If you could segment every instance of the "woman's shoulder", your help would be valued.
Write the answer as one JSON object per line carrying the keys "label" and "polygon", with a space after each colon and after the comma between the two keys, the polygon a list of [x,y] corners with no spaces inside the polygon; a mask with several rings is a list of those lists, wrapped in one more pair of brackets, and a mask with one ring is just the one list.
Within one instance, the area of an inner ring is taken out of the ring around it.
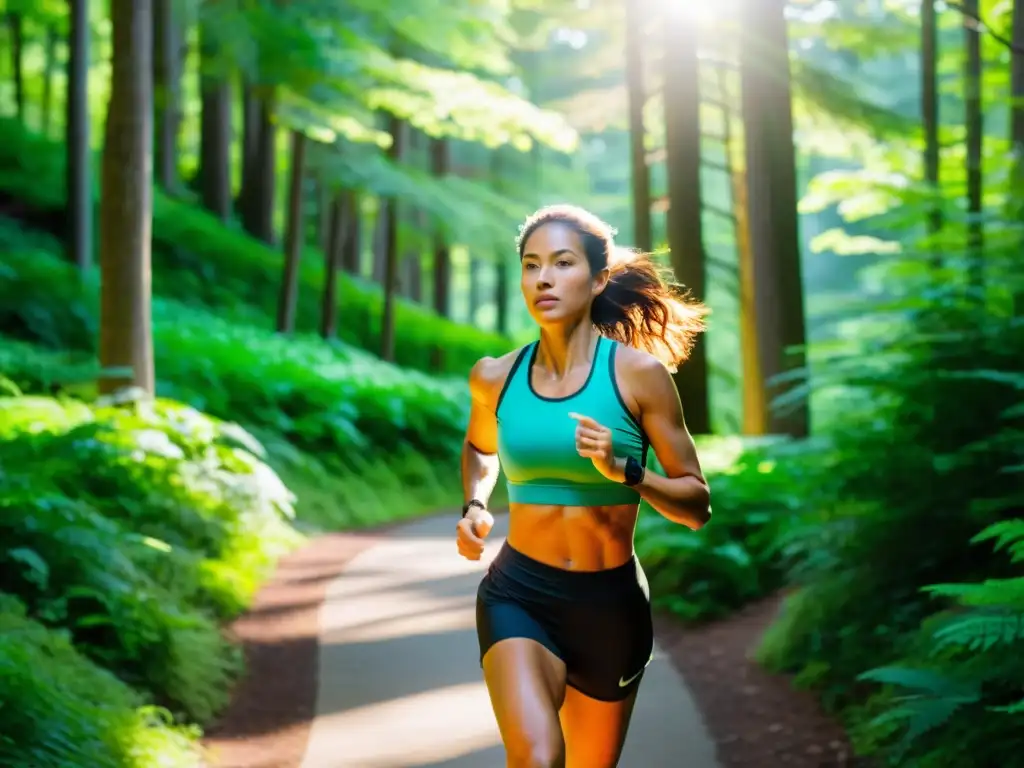
{"label": "woman's shoulder", "polygon": [[615,366],[615,372],[618,378],[631,382],[643,385],[662,382],[667,380],[671,381],[671,372],[664,362],[650,352],[616,341]]}
{"label": "woman's shoulder", "polygon": [[529,344],[495,357],[486,356],[477,360],[470,372],[469,381],[472,394],[476,397],[495,395],[501,390],[515,365],[525,351]]}

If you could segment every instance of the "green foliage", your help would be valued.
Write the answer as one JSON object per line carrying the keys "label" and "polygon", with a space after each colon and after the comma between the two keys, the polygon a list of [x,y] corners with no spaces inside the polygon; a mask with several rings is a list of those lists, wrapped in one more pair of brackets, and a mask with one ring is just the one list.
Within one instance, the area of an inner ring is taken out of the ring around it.
{"label": "green foliage", "polygon": [[[219,416],[273,431],[310,453],[351,454],[373,459],[388,456],[406,446],[420,452],[428,459],[449,460],[457,454],[468,405],[464,381],[441,381],[413,371],[405,371],[340,342],[329,345],[308,336],[282,337],[242,323],[231,323],[201,309],[168,301],[154,300],[153,321],[159,391]],[[96,294],[91,281],[81,282],[72,266],[46,251],[13,251],[0,255],[0,330],[52,348],[89,353],[93,348],[92,334],[82,329],[96,328]]]}
{"label": "green foliage", "polygon": [[[938,766],[940,757],[947,765],[962,764],[980,754],[997,763],[1010,765],[1019,753],[1018,736],[1024,705],[1024,576],[1001,579],[987,579],[979,583],[936,584],[924,590],[950,605],[922,627],[919,650],[902,665],[874,668],[863,673],[859,678],[880,683],[887,687],[884,709],[868,723],[874,729],[895,725],[900,736],[892,751],[895,760],[905,760],[908,754]],[[972,539],[975,544],[994,540],[996,549],[1007,549],[1014,564],[1024,560],[1024,521],[1017,519],[994,522]]]}
{"label": "green foliage", "polygon": [[[157,191],[154,200],[153,245],[153,283],[156,294],[192,305],[200,304],[224,318],[238,318],[269,327],[278,303],[283,260],[281,253],[231,227],[226,227],[198,208],[169,198]],[[26,132],[13,121],[0,119],[0,194],[18,200],[19,216],[29,225],[58,236],[63,230],[64,173],[63,146]],[[396,310],[396,362],[402,366],[430,370],[432,346],[443,346],[446,371],[463,374],[480,356],[506,352],[512,344],[504,337],[447,321],[418,304],[399,299]],[[341,273],[338,280],[339,339],[376,353],[380,345],[380,322],[383,298],[379,286]],[[51,322],[45,315],[57,311],[76,323],[65,325],[65,334],[74,329],[75,341],[62,340],[72,348],[80,348],[85,340],[96,336],[95,291],[85,294],[90,301],[64,306],[69,296],[36,295],[38,304],[25,310],[33,327]],[[296,326],[300,332],[313,332],[318,328],[323,291],[323,256],[308,251],[299,275]],[[57,251],[56,243],[37,232],[25,235],[9,220],[0,227],[0,244],[18,248],[29,244]],[[60,290],[74,291],[71,275],[62,282]],[[13,291],[12,283],[0,284],[0,292]],[[97,275],[89,275],[88,283],[98,288]],[[0,305],[6,310],[10,294],[0,293],[4,300]],[[445,197],[441,190],[434,190],[433,197]],[[33,333],[42,338],[46,328]]]}
{"label": "green foliage", "polygon": [[779,460],[788,452],[780,446],[770,460],[767,451],[772,442],[703,439],[697,446],[712,493],[713,521],[697,533],[668,521],[646,505],[637,525],[635,547],[650,582],[656,605],[688,620],[709,619],[727,615],[749,602],[767,595],[780,586],[784,570],[777,542],[799,508],[800,475],[792,463]]}
{"label": "green foliage", "polygon": [[[50,736],[80,731],[86,742],[99,740],[96,754],[81,752],[88,763],[35,763],[69,765],[144,765],[148,748],[185,750],[187,733],[172,725],[179,720],[207,723],[223,706],[241,661],[236,649],[221,632],[219,624],[240,614],[278,557],[302,541],[291,525],[294,495],[260,458],[264,448],[246,431],[169,400],[94,404],[15,394],[0,401],[0,582],[20,600],[29,619],[20,642],[0,644],[0,666],[17,663],[28,655],[54,652],[56,661],[36,687],[15,676],[2,683],[11,686],[0,713],[0,731],[20,761],[28,751],[53,750],[75,743]],[[22,608],[4,601],[0,616],[17,624]],[[47,699],[64,684],[69,698],[62,706]],[[22,735],[26,714],[36,711],[42,719]],[[78,683],[95,679],[96,700]],[[116,676],[116,680],[88,667],[86,660]],[[53,733],[38,729],[53,719]]]}
{"label": "green foliage", "polygon": [[0,763],[9,768],[149,768],[158,765],[170,768],[192,768],[200,762],[195,729],[176,725],[165,710],[145,703],[144,698],[107,670],[95,665],[75,648],[66,629],[52,629],[27,617],[25,605],[12,595],[0,591]]}
{"label": "green foliage", "polygon": [[[965,545],[980,528],[979,543],[994,539],[1019,554],[1020,472],[1024,462],[1019,349],[1024,348],[1024,327],[1006,310],[998,292],[990,302],[979,302],[953,267],[938,272],[900,257],[877,276],[889,297],[865,319],[847,324],[848,343],[833,349],[821,366],[817,386],[844,391],[847,410],[836,414],[830,432],[806,447],[816,469],[802,499],[806,511],[780,542],[795,562],[791,577],[802,586],[762,645],[759,658],[771,668],[796,672],[798,683],[817,689],[827,705],[845,711],[860,750],[890,756],[900,765],[959,766],[983,756],[992,764],[1009,764],[1011,734],[1020,727],[1011,716],[994,716],[990,707],[1020,700],[1024,672],[1015,659],[1020,657],[1021,583],[1011,569],[984,548]],[[914,691],[897,697],[896,688]]]}

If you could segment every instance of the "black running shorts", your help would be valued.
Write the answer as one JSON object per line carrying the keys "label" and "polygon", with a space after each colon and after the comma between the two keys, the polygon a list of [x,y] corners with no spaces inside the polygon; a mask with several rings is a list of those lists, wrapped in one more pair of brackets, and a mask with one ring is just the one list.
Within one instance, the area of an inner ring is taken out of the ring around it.
{"label": "black running shorts", "polygon": [[591,698],[607,701],[618,701],[627,698],[639,685],[653,652],[653,628],[647,579],[636,557],[616,568],[593,572],[567,571],[533,560],[505,543],[481,582],[478,590],[476,616],[481,663],[488,650],[501,640],[517,637],[532,639],[546,647],[566,664],[568,684]]}

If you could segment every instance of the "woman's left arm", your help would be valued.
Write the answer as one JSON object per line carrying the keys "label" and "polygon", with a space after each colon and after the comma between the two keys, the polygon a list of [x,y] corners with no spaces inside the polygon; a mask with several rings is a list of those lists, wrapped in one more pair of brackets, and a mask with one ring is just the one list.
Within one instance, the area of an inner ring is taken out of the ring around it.
{"label": "woman's left arm", "polygon": [[628,370],[628,385],[640,410],[640,422],[665,473],[661,475],[648,467],[640,483],[635,486],[642,498],[668,520],[698,530],[710,520],[711,514],[709,486],[704,478],[693,439],[686,426],[679,396],[670,373],[660,362],[646,355],[632,356]]}

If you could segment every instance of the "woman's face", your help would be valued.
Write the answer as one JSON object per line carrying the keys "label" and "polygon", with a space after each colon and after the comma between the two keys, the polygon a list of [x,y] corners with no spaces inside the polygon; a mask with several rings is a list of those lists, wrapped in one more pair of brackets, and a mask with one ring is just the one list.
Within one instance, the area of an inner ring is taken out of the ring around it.
{"label": "woman's face", "polygon": [[596,279],[591,274],[580,235],[570,226],[557,222],[550,222],[540,226],[529,236],[524,245],[521,263],[521,288],[529,312],[538,325],[547,325],[574,320],[588,313],[593,297],[600,293],[606,282],[606,269]]}

